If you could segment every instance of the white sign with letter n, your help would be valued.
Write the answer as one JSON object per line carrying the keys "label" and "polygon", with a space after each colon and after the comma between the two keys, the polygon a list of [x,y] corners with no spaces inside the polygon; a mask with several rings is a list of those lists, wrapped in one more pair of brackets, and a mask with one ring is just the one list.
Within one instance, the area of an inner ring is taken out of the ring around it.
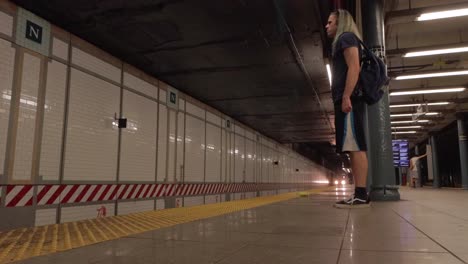
{"label": "white sign with letter n", "polygon": [[45,56],[49,56],[50,46],[50,23],[45,20],[26,10],[22,8],[18,8],[17,16],[16,37],[15,42],[19,45],[39,53]]}

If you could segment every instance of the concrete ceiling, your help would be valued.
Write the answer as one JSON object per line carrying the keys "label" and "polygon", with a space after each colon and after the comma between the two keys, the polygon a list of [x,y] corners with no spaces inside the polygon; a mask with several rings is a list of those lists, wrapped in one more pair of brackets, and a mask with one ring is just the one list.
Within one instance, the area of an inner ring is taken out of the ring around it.
{"label": "concrete ceiling", "polygon": [[[386,11],[386,38],[387,62],[391,76],[448,70],[468,70],[468,53],[458,53],[442,55],[408,58],[401,57],[407,50],[422,50],[436,47],[461,46],[468,46],[468,16],[463,17],[420,22],[414,20],[420,13],[447,10],[460,7],[468,8],[468,0],[458,0],[436,1],[430,0],[396,0],[387,2]],[[429,111],[441,113],[437,116],[429,117],[420,117],[420,119],[429,119],[431,122],[420,129],[416,129],[419,132],[413,135],[393,135],[399,138],[409,138],[414,144],[427,139],[428,133],[438,131],[454,121],[456,112],[468,111],[468,91],[458,93],[447,93],[418,95],[390,96],[390,105],[418,102],[434,102],[449,101],[451,105],[437,106],[429,106]],[[391,91],[423,88],[457,86],[463,86],[468,88],[468,75],[460,76],[406,80],[392,80],[390,84]],[[391,114],[406,113],[415,113],[417,108],[411,107],[391,108]],[[411,120],[411,117],[405,118],[392,118],[392,121],[403,120]],[[415,129],[402,129],[401,131],[406,131]]]}

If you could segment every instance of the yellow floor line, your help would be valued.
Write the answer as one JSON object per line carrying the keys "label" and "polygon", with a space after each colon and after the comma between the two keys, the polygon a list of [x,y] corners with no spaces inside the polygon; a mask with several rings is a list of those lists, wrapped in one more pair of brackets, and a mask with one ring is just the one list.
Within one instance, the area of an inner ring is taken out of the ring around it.
{"label": "yellow floor line", "polygon": [[[164,210],[143,212],[126,215],[92,219],[52,225],[12,230],[0,233],[0,263],[8,263],[14,261],[23,260],[28,258],[67,250],[140,233],[216,216],[253,208],[304,196],[304,192],[293,192],[272,196],[258,197],[254,198],[213,204],[168,209]],[[330,189],[328,187],[307,191],[310,195]]]}

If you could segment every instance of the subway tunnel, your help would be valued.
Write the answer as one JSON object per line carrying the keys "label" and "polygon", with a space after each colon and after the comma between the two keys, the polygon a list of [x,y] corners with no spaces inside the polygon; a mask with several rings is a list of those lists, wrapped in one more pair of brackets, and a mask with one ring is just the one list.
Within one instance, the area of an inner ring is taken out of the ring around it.
{"label": "subway tunnel", "polygon": [[[0,263],[377,263],[468,263],[466,202],[468,198],[467,118],[468,106],[468,1],[448,1],[422,0],[332,0],[229,0],[217,1],[149,0],[117,1],[0,0],[0,233]],[[367,46],[384,61],[390,81],[383,87],[384,97],[379,103],[366,107],[366,128],[369,165],[366,188],[372,203],[370,208],[336,209],[333,204],[354,194],[356,184],[350,155],[337,152],[334,102],[332,98],[332,42],[325,29],[330,13],[336,9],[346,9],[353,16]]]}

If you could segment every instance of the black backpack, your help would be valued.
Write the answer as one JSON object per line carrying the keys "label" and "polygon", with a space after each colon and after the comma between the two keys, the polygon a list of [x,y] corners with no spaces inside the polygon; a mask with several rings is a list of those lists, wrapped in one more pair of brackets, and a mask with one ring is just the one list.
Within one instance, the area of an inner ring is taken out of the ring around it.
{"label": "black backpack", "polygon": [[378,57],[370,50],[369,50],[361,40],[359,40],[362,47],[361,69],[358,83],[362,90],[363,99],[368,105],[372,105],[378,102],[383,96],[384,92],[381,88],[389,83],[390,79],[387,74],[386,66],[382,60]]}

